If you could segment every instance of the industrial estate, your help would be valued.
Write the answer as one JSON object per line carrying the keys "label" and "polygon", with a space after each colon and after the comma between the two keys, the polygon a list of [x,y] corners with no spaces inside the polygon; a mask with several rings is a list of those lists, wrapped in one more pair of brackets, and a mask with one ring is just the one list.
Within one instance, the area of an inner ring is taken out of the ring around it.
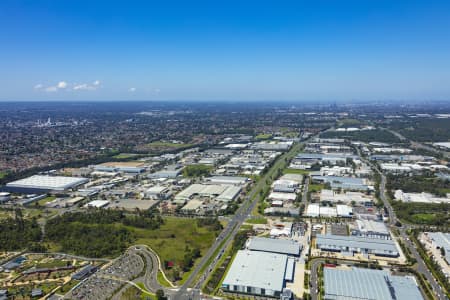
{"label": "industrial estate", "polygon": [[[161,147],[152,152],[114,153],[97,161],[69,163],[63,166],[50,166],[25,172],[11,172],[4,177],[0,196],[1,208],[0,299],[337,299],[447,299],[449,291],[450,259],[449,207],[450,203],[449,165],[446,144],[425,140],[417,141],[395,128],[395,122],[416,122],[419,113],[370,115],[369,109],[352,113],[304,111],[291,108],[275,114],[296,116],[311,125],[291,125],[255,126],[256,133],[223,133],[191,141],[166,140],[157,142]],[[450,139],[448,115],[430,113],[419,121],[445,127],[444,139]]]}

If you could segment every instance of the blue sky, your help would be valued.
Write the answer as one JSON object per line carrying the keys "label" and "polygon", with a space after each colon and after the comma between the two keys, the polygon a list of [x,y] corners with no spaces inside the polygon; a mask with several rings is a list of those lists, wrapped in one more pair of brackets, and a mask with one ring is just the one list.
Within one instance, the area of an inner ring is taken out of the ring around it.
{"label": "blue sky", "polygon": [[341,0],[279,1],[101,1],[65,0],[41,1],[1,0],[0,5],[0,100],[251,100],[337,101],[356,100],[450,100],[450,1],[401,1],[366,0],[350,1]]}

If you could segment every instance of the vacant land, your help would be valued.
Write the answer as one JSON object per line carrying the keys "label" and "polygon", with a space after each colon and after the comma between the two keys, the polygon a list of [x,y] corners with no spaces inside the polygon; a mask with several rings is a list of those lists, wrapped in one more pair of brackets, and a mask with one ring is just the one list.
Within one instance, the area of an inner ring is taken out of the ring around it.
{"label": "vacant land", "polygon": [[245,222],[249,224],[267,224],[267,222],[268,222],[266,218],[262,217],[251,217],[253,218],[248,218]]}
{"label": "vacant land", "polygon": [[128,153],[119,153],[121,154],[114,155],[113,158],[120,159],[127,159],[135,157],[139,155],[140,154]]}
{"label": "vacant land", "polygon": [[450,204],[443,203],[439,204],[429,203],[406,203],[399,201],[392,201],[392,204],[395,210],[397,215],[400,219],[409,223],[424,225],[447,226],[450,224],[450,219],[449,214],[450,208]]}
{"label": "vacant land", "polygon": [[255,138],[258,140],[266,140],[271,138],[272,136],[272,134],[258,134]]}
{"label": "vacant land", "polygon": [[425,142],[442,142],[450,140],[450,131],[448,130],[450,127],[450,119],[411,119],[400,121],[394,122],[388,126],[402,135],[409,139],[414,141]]}
{"label": "vacant land", "polygon": [[199,177],[209,175],[213,168],[214,167],[206,165],[200,164],[196,164],[194,165],[190,165],[186,166],[183,170],[183,175],[186,177]]}
{"label": "vacant land", "polygon": [[[195,219],[175,218],[170,217],[164,219],[164,224],[162,224],[158,230],[150,230],[135,228],[133,230],[137,238],[136,244],[144,244],[149,246],[156,251],[161,260],[164,265],[170,261],[175,267],[183,265],[187,249],[199,249],[201,254],[205,253],[213,243],[220,230],[209,226],[199,226]],[[173,275],[170,271],[167,276],[172,277]]]}
{"label": "vacant land", "polygon": [[444,198],[449,191],[450,182],[447,180],[443,180],[437,177],[424,175],[407,177],[397,176],[393,175],[389,175],[387,179],[387,188],[389,192],[390,197],[393,198],[393,191],[400,189],[404,192],[414,192],[416,193],[427,192]]}
{"label": "vacant land", "polygon": [[298,169],[292,169],[288,168],[283,171],[284,174],[294,174],[309,175],[310,171],[306,170]]}
{"label": "vacant land", "polygon": [[52,201],[56,199],[56,197],[54,196],[49,196],[47,197],[46,197],[38,201],[38,204],[41,206],[43,206],[47,203]]}
{"label": "vacant land", "polygon": [[310,184],[308,188],[308,191],[311,192],[318,192],[325,188],[325,185],[323,184]]}

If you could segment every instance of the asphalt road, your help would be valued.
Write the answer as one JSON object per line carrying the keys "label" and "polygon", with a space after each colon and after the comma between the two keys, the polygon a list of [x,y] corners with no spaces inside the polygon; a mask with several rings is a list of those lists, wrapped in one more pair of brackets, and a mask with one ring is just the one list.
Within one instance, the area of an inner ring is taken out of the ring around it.
{"label": "asphalt road", "polygon": [[303,186],[302,202],[305,206],[305,210],[308,200],[308,191],[309,187],[310,179],[309,177],[306,177],[304,187]]}

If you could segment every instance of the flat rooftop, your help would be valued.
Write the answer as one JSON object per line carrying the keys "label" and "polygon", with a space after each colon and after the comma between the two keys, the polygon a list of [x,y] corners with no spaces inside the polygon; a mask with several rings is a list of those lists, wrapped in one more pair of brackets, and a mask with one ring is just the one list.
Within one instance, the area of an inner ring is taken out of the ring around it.
{"label": "flat rooftop", "polygon": [[380,254],[387,253],[399,253],[395,243],[391,240],[377,239],[373,239],[364,237],[354,236],[349,236],[327,235],[317,234],[316,239],[316,244],[322,246],[322,248],[335,248],[364,249],[368,249],[376,252]]}
{"label": "flat rooftop", "polygon": [[387,270],[376,270],[360,268],[343,269],[326,267],[324,269],[324,279],[325,299],[336,300],[340,299],[377,300],[401,300],[405,299],[410,300],[419,300],[423,299],[414,278],[409,276],[397,276],[391,275]]}
{"label": "flat rooftop", "polygon": [[137,208],[141,210],[147,210],[158,204],[158,201],[152,200],[142,200],[128,199],[124,199],[126,200],[121,200],[113,202],[111,202],[108,206],[108,208],[119,208],[129,210],[133,210]]}
{"label": "flat rooftop", "polygon": [[15,181],[6,184],[7,187],[14,188],[34,189],[53,190],[57,190],[62,191],[88,182],[89,180],[87,178],[79,177],[54,176],[42,175],[33,175],[33,176]]}
{"label": "flat rooftop", "polygon": [[283,286],[284,286],[285,274],[287,266],[288,255],[256,251],[239,250],[236,255],[232,265],[227,274],[223,282],[223,285],[229,285],[251,287],[282,292]]}
{"label": "flat rooftop", "polygon": [[280,239],[276,239],[260,237],[253,237],[248,240],[247,247],[250,250],[258,251],[262,251],[289,255],[300,256],[301,246],[298,242],[291,240]]}

